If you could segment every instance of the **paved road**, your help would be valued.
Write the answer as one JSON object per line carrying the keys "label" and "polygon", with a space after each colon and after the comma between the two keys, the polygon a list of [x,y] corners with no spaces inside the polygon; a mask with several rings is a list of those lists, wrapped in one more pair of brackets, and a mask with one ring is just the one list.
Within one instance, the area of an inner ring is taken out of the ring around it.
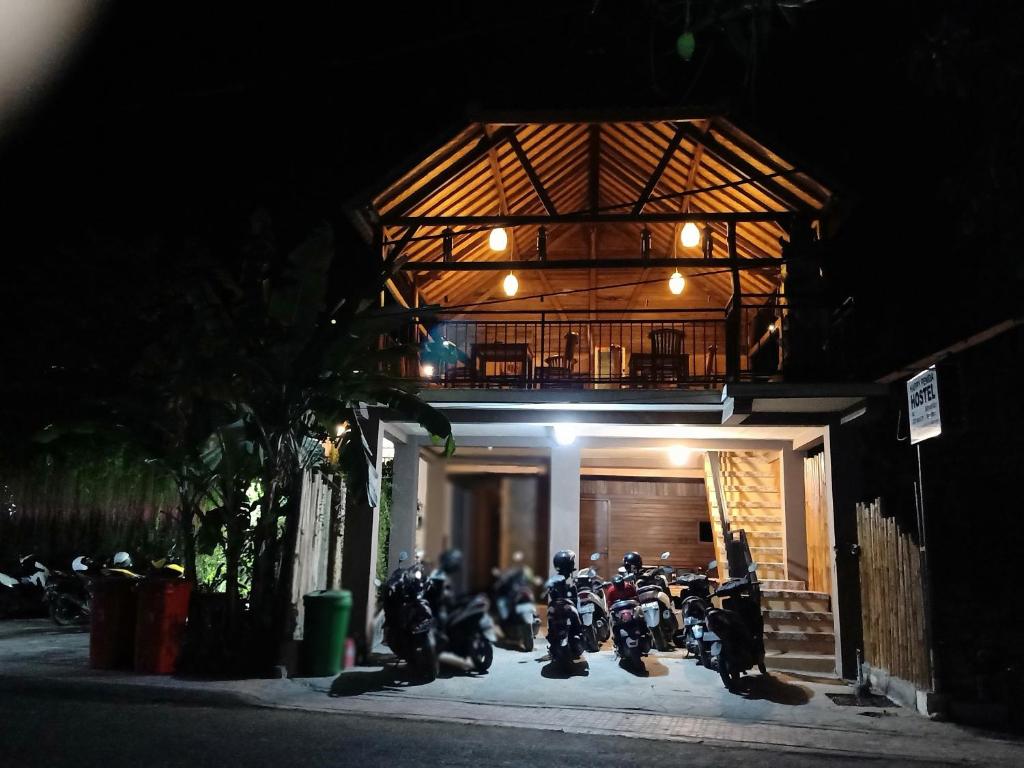
{"label": "paved road", "polygon": [[[360,718],[342,715],[227,706],[215,707],[146,699],[146,694],[82,687],[66,688],[52,682],[0,680],[0,747],[3,765],[50,768],[133,765],[149,768],[222,766],[327,767],[358,765],[362,768],[442,765],[471,767],[541,765],[569,768],[577,766],[641,764],[723,768],[767,764],[774,766],[819,766],[824,760],[821,756],[676,743],[475,726]],[[828,756],[829,766],[906,765],[904,761],[846,759]]]}

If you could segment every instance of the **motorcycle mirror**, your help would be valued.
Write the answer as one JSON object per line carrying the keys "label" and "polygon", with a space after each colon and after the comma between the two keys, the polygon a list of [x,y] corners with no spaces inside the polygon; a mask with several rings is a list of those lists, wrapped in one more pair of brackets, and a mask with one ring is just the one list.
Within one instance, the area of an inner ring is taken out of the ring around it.
{"label": "motorcycle mirror", "polygon": [[717,560],[713,560],[708,563],[707,569],[710,571],[711,570],[717,569],[718,565],[718,564]]}
{"label": "motorcycle mirror", "polygon": [[590,560],[592,561],[596,561],[600,559],[601,557],[601,553],[599,552],[595,552],[590,555]]}
{"label": "motorcycle mirror", "polygon": [[515,551],[512,555],[513,562],[519,563],[523,562],[524,558],[523,552],[519,551]]}
{"label": "motorcycle mirror", "polygon": [[671,553],[668,551],[664,551],[666,552],[661,553],[660,558],[662,560],[667,560],[670,556]]}
{"label": "motorcycle mirror", "polygon": [[376,587],[381,587],[382,583],[380,579],[375,577],[374,579],[374,583]]}
{"label": "motorcycle mirror", "polygon": [[752,562],[748,567],[747,572],[752,573],[756,572],[757,566],[757,564]]}
{"label": "motorcycle mirror", "polygon": [[398,560],[399,562],[403,562],[409,559],[409,552],[403,550],[399,553]]}

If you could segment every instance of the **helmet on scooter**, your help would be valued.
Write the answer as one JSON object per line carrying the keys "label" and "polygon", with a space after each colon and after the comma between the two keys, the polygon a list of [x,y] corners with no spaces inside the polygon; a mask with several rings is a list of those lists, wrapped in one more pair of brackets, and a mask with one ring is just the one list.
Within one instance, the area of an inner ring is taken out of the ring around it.
{"label": "helmet on scooter", "polygon": [[574,551],[570,550],[560,550],[554,555],[553,562],[554,567],[557,573],[567,578],[575,571],[576,565],[576,556]]}
{"label": "helmet on scooter", "polygon": [[640,570],[643,566],[643,562],[640,554],[635,551],[626,553],[623,557],[623,565],[628,572],[635,572]]}
{"label": "helmet on scooter", "polygon": [[116,568],[131,568],[133,564],[132,559],[128,553],[124,551],[119,551],[112,557],[112,565]]}
{"label": "helmet on scooter", "polygon": [[442,553],[440,557],[440,567],[443,572],[447,574],[451,574],[459,571],[462,566],[463,557],[460,549],[450,549]]}
{"label": "helmet on scooter", "polygon": [[77,556],[72,562],[72,570],[75,572],[83,572],[88,571],[91,565],[91,560],[86,556]]}

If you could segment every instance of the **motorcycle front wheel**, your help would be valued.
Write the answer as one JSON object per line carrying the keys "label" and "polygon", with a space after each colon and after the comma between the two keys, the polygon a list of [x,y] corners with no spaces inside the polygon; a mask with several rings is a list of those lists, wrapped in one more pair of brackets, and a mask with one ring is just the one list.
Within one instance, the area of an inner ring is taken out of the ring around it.
{"label": "motorcycle front wheel", "polygon": [[724,685],[728,690],[732,691],[736,683],[739,681],[740,673],[738,669],[733,669],[734,664],[731,664],[726,656],[723,654],[718,657],[718,669]]}
{"label": "motorcycle front wheel", "polygon": [[524,651],[531,652],[534,650],[534,637],[532,624],[523,624],[520,629],[521,635],[521,641]]}
{"label": "motorcycle front wheel", "polygon": [[590,653],[595,653],[599,651],[600,646],[595,627],[592,625],[585,628],[584,638],[586,651]]}
{"label": "motorcycle front wheel", "polygon": [[488,640],[483,635],[477,635],[473,642],[470,657],[475,672],[479,673],[483,673],[487,671],[493,662],[493,648]]}
{"label": "motorcycle front wheel", "polygon": [[439,655],[433,638],[429,638],[428,640],[414,649],[413,668],[417,677],[428,682],[433,682],[439,676]]}
{"label": "motorcycle front wheel", "polygon": [[80,613],[80,611],[77,606],[69,606],[67,602],[63,600],[51,601],[48,604],[50,618],[59,626],[72,626],[81,623],[84,617]]}

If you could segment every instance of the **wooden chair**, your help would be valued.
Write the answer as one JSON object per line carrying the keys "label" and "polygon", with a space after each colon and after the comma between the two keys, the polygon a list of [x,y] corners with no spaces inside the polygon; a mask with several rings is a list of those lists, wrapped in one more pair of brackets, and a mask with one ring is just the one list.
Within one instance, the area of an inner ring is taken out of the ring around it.
{"label": "wooden chair", "polygon": [[686,377],[688,356],[683,353],[683,347],[685,335],[683,330],[675,328],[660,328],[651,331],[649,335],[652,353],[651,366],[651,377],[656,380],[666,380],[681,381]]}
{"label": "wooden chair", "polygon": [[573,377],[576,361],[576,354],[580,340],[579,334],[573,331],[568,331],[564,337],[564,350],[563,354],[546,357],[543,366],[540,371],[541,380],[547,382],[569,382]]}

